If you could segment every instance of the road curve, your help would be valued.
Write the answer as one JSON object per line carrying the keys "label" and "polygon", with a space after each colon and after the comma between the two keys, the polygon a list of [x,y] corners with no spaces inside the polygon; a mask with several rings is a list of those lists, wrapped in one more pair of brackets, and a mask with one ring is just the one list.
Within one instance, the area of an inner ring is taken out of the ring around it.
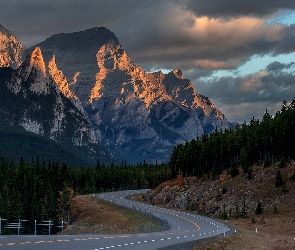
{"label": "road curve", "polygon": [[113,235],[50,235],[39,235],[35,236],[31,235],[12,236],[4,235],[0,236],[0,250],[5,249],[16,250],[20,249],[45,250],[49,249],[62,250],[67,249],[76,250],[104,250],[111,249],[126,250],[132,249],[151,250],[202,239],[223,234],[231,230],[226,225],[212,219],[198,215],[171,210],[125,199],[125,197],[132,195],[146,192],[148,190],[136,190],[120,191],[116,192],[99,194],[98,197],[107,201],[145,213],[155,216],[169,223],[169,229],[161,232],[133,234]]}

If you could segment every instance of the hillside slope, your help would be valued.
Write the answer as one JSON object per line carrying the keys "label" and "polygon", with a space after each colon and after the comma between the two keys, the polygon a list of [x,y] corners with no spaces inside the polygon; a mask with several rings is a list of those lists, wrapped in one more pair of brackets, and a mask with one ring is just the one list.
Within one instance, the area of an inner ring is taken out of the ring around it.
{"label": "hillside slope", "polygon": [[[214,242],[208,243],[201,247],[193,247],[189,250],[202,249],[217,249],[234,250],[243,249],[248,250],[257,249],[280,250],[295,249],[294,233],[295,175],[295,162],[293,161],[283,168],[273,167],[265,168],[258,166],[253,166],[253,178],[248,180],[247,175],[240,170],[240,174],[233,178],[229,175],[224,173],[215,179],[197,179],[196,177],[180,178],[163,183],[155,189],[150,191],[145,197],[145,201],[155,204],[159,206],[172,207],[179,209],[214,217],[228,223],[234,228],[237,228],[237,232],[234,236]],[[280,171],[285,182],[285,186],[275,187],[275,181],[278,169]],[[257,214],[258,202],[261,202],[262,210]]]}
{"label": "hillside slope", "polygon": [[[295,182],[294,178],[295,170],[295,164],[294,162],[283,168],[273,167],[265,168],[257,166],[253,167],[253,176],[250,180],[240,169],[240,174],[233,178],[225,172],[217,178],[204,180],[194,177],[184,178],[180,177],[176,180],[163,183],[155,189],[150,191],[145,197],[146,200],[153,203],[183,209],[187,209],[195,211],[215,217],[220,216],[225,210],[230,218],[236,217],[237,212],[241,213],[244,208],[245,212],[244,216],[250,216],[254,215],[259,202],[261,202],[264,212],[270,211],[274,211],[276,205],[282,211],[287,211],[294,208],[290,205],[295,203]],[[278,170],[280,171],[286,183],[285,186],[275,187],[275,181]]]}
{"label": "hillside slope", "polygon": [[14,162],[19,162],[21,156],[25,162],[29,162],[33,159],[37,159],[37,156],[40,161],[53,161],[61,163],[59,164],[65,163],[69,166],[77,167],[80,166],[86,166],[90,164],[86,161],[71,153],[59,143],[51,140],[45,137],[27,131],[20,127],[9,126],[0,126],[0,156],[10,160],[14,160]]}

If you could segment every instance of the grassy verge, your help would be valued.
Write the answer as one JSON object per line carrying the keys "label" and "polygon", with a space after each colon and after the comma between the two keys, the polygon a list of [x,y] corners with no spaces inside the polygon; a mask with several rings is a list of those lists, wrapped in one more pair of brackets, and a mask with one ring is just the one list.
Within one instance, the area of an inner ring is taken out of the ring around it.
{"label": "grassy verge", "polygon": [[78,195],[75,199],[75,209],[74,214],[75,218],[75,222],[74,226],[69,224],[65,230],[65,234],[69,234],[94,233],[134,233],[138,233],[138,227],[143,231],[143,227],[147,230],[153,229],[159,226],[158,222],[155,221],[148,217],[143,214],[104,201],[96,198],[93,198],[92,195]]}
{"label": "grassy verge", "polygon": [[214,249],[235,250],[241,249],[245,250],[256,249],[279,250],[288,250],[295,249],[295,235],[294,231],[295,223],[292,219],[285,216],[276,217],[266,216],[257,217],[257,221],[254,223],[247,219],[230,220],[228,224],[234,227],[237,225],[238,229],[237,233],[230,237],[224,238],[211,243],[207,243],[200,247],[193,247],[192,250],[216,250]]}

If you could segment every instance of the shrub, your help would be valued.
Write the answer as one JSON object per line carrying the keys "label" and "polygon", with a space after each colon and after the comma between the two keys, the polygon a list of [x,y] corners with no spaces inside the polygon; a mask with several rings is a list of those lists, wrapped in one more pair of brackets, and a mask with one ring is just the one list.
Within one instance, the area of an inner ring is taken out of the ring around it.
{"label": "shrub", "polygon": [[280,170],[278,170],[276,176],[275,182],[275,186],[278,187],[282,186],[286,183],[284,181],[281,173]]}
{"label": "shrub", "polygon": [[261,201],[258,202],[258,203],[255,211],[256,215],[262,214],[263,213],[263,209]]}

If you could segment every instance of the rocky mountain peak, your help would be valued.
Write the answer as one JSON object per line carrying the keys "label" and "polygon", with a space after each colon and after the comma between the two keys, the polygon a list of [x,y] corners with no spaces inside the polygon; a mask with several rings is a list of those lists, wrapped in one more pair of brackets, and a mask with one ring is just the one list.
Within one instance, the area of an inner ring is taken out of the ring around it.
{"label": "rocky mountain peak", "polygon": [[181,70],[179,69],[175,69],[170,73],[173,73],[175,77],[176,77],[183,80],[184,78],[184,77]]}
{"label": "rocky mountain peak", "polygon": [[[90,133],[93,141],[100,141],[119,160],[126,159],[132,162],[147,161],[167,161],[174,146],[202,135],[205,130],[208,134],[216,128],[221,129],[228,127],[228,122],[209,100],[197,93],[192,82],[184,77],[181,69],[176,69],[167,74],[161,72],[147,73],[139,66],[132,62],[118,40],[114,33],[104,27],[95,27],[87,30],[77,32],[56,34],[26,51],[27,58],[18,70],[24,83],[35,94],[42,94],[55,93],[54,89],[58,90],[58,102],[63,104],[62,98],[66,98],[74,104],[82,117],[86,118],[94,130]],[[60,119],[68,114],[64,111],[60,112],[55,109],[54,113],[59,113],[53,131],[60,131]],[[76,144],[80,146],[83,135],[77,132]],[[16,92],[20,89],[13,86],[9,87]]]}
{"label": "rocky mountain peak", "polygon": [[42,53],[40,47],[36,47],[32,52],[30,57],[29,58],[30,62],[29,63],[31,67],[35,67],[35,68],[39,69],[43,76],[46,77],[46,72],[45,63],[43,59]]}
{"label": "rocky mountain peak", "polygon": [[108,29],[104,27],[96,27],[82,31],[70,33],[61,33],[53,35],[47,39],[43,42],[37,45],[44,49],[46,48],[47,51],[50,51],[57,55],[62,52],[67,51],[74,52],[70,57],[75,57],[75,53],[76,54],[80,55],[82,51],[87,56],[91,55],[95,52],[101,47],[106,44],[110,44],[114,46],[120,45],[118,39],[113,32]]}
{"label": "rocky mountain peak", "polygon": [[40,47],[36,47],[27,57],[24,62],[20,67],[19,69],[21,77],[26,81],[29,86],[30,90],[38,94],[42,93],[47,94],[52,86],[49,86],[46,72],[46,68],[42,53]]}
{"label": "rocky mountain peak", "polygon": [[15,68],[19,67],[22,62],[22,54],[25,49],[17,38],[7,29],[4,26],[0,25],[0,67],[10,67]]}
{"label": "rocky mountain peak", "polygon": [[12,36],[13,34],[6,28],[0,24],[0,33],[4,34],[8,36]]}

